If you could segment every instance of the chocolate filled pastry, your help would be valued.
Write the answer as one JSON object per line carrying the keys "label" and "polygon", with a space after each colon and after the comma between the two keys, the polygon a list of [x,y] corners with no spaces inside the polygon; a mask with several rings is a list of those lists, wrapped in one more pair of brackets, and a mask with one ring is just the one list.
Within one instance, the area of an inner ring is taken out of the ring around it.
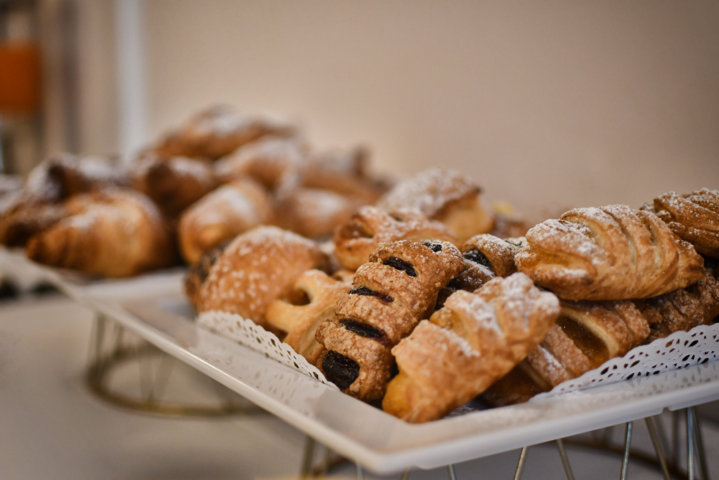
{"label": "chocolate filled pastry", "polygon": [[266,314],[267,323],[269,328],[284,335],[283,341],[289,345],[298,353],[305,357],[309,363],[315,364],[323,349],[322,345],[315,339],[317,329],[322,322],[334,316],[337,303],[341,296],[350,290],[350,285],[332,278],[324,272],[317,270],[308,270],[298,277],[293,286],[292,290],[284,297],[276,300],[269,304]]}
{"label": "chocolate filled pastry", "polygon": [[577,302],[561,301],[561,314],[540,345],[530,352],[528,356],[507,375],[493,384],[483,395],[483,399],[495,406],[499,406],[523,402],[539,393],[548,391],[563,382],[577,377],[601,365],[609,359],[624,355],[631,349],[645,342],[650,331],[648,321],[630,300],[599,302]]}
{"label": "chocolate filled pastry", "polygon": [[87,275],[109,277],[127,277],[155,269],[168,267],[177,263],[176,250],[168,228],[159,210],[151,200],[139,192],[128,190],[109,190],[75,195],[65,202],[64,207],[68,215],[29,239],[26,249],[28,258],[42,264],[74,270]]}
{"label": "chocolate filled pastry", "polygon": [[461,249],[465,264],[464,270],[449,283],[448,288],[473,291],[496,276],[505,277],[517,271],[513,258],[519,250],[519,245],[510,240],[505,240],[490,234],[479,234],[468,239],[461,245]]}
{"label": "chocolate filled pastry", "polygon": [[326,270],[327,258],[315,242],[294,233],[272,226],[258,226],[236,237],[227,245],[211,267],[199,290],[196,305],[197,312],[220,311],[238,314],[262,326],[266,326],[265,315],[268,306],[275,300],[289,293],[298,277],[307,270],[312,269]]}
{"label": "chocolate filled pastry", "polygon": [[135,160],[132,167],[132,186],[150,197],[160,208],[165,216],[172,219],[177,218],[185,209],[215,188],[218,183],[215,177],[213,168],[209,161],[202,159],[193,159],[185,157],[161,157],[157,155],[149,154]]}
{"label": "chocolate filled pastry", "polygon": [[177,228],[180,250],[185,261],[190,264],[196,262],[204,252],[256,226],[272,222],[274,217],[274,209],[271,198],[264,188],[250,179],[243,179],[221,186],[206,195],[186,209],[180,218]]}
{"label": "chocolate filled pastry", "polygon": [[559,314],[559,301],[553,293],[540,291],[525,274],[516,273],[504,278],[498,277],[488,282],[475,292],[457,291],[446,300],[444,307],[434,313],[430,318],[419,323],[412,333],[392,349],[400,373],[389,382],[382,406],[384,410],[408,422],[427,422],[441,417],[471,400],[508,372],[541,342]]}
{"label": "chocolate filled pastry", "polygon": [[493,225],[493,216],[482,204],[480,197],[481,189],[478,185],[468,179],[466,175],[456,171],[434,168],[422,172],[415,176],[398,183],[378,200],[376,206],[389,212],[405,209],[416,209],[428,218],[445,224],[460,241],[477,234],[490,232]]}
{"label": "chocolate filled pastry", "polygon": [[228,241],[214,247],[204,252],[197,261],[189,266],[187,273],[184,278],[183,287],[185,295],[193,308],[197,311],[199,303],[199,298],[201,294],[201,288],[209,273],[211,268],[217,261],[226,247],[230,243]]}
{"label": "chocolate filled pastry", "polygon": [[526,235],[527,246],[515,255],[515,262],[519,270],[529,275],[536,283],[549,289],[562,298],[572,300],[613,300],[647,298],[688,286],[701,278],[703,259],[690,244],[678,238],[657,215],[645,210],[634,210],[624,205],[611,205],[598,208],[581,208],[570,210],[557,219],[547,220],[531,228]]}
{"label": "chocolate filled pastry", "polygon": [[667,192],[654,199],[652,204],[642,207],[654,212],[669,225],[670,229],[683,239],[693,244],[697,251],[712,258],[719,258],[719,190],[711,190],[707,188],[702,189],[686,194],[678,194],[674,192]]}
{"label": "chocolate filled pastry", "polygon": [[334,191],[309,188],[296,188],[276,200],[277,225],[310,238],[330,238],[336,228],[348,221],[362,204],[354,198]]}
{"label": "chocolate filled pastry", "polygon": [[363,206],[345,223],[337,227],[333,236],[336,257],[345,269],[354,270],[368,261],[370,255],[380,243],[405,239],[418,241],[432,239],[457,243],[456,237],[441,223],[428,220],[425,216],[415,210],[402,210],[390,214],[374,206]]}
{"label": "chocolate filled pastry", "polygon": [[221,105],[211,107],[196,114],[179,127],[169,132],[154,146],[149,149],[159,155],[168,156],[182,156],[194,158],[204,158],[215,160],[233,152],[242,146],[266,136],[290,136],[295,134],[295,128],[289,124],[258,116],[245,115],[227,106]]}
{"label": "chocolate filled pastry", "polygon": [[366,401],[380,400],[392,373],[394,363],[390,351],[402,338],[409,334],[418,322],[432,311],[439,291],[462,267],[460,251],[450,242],[433,241],[417,242],[405,240],[381,244],[371,255],[369,261],[358,268],[353,278],[352,289],[339,300],[334,317],[322,323],[317,332],[317,341],[324,346],[325,351],[318,360],[318,365],[329,380],[337,384],[344,392]]}

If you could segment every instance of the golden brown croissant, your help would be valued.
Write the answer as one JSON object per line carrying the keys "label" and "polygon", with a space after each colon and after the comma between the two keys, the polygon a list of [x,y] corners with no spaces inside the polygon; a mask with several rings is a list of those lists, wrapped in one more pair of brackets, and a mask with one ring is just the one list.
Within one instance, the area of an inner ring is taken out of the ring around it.
{"label": "golden brown croissant", "polygon": [[445,224],[460,241],[477,234],[489,232],[493,225],[492,215],[482,204],[480,198],[481,188],[458,171],[433,168],[422,172],[413,177],[398,183],[378,200],[376,206],[389,212],[406,209],[416,209],[428,218]]}
{"label": "golden brown croissant", "polygon": [[0,214],[0,244],[10,247],[24,247],[32,236],[48,228],[66,216],[68,212],[62,202],[42,200],[29,195],[25,192],[17,192],[19,193],[9,200]]}
{"label": "golden brown croissant", "polygon": [[652,205],[646,206],[644,208],[654,211],[678,236],[694,245],[697,251],[705,255],[715,258],[719,258],[719,190],[711,190],[707,188],[702,189],[686,194],[681,195],[674,192],[667,192],[654,199]]}
{"label": "golden brown croissant", "polygon": [[559,301],[552,293],[540,291],[525,274],[516,273],[504,278],[495,278],[473,293],[459,290],[449,297],[444,307],[433,314],[428,321],[422,321],[407,338],[392,349],[400,372],[389,384],[382,405],[384,410],[408,422],[424,422],[436,419],[471,400],[508,372],[541,342],[559,313]]}
{"label": "golden brown croissant", "polygon": [[458,249],[449,242],[429,241],[420,243],[406,240],[380,244],[369,261],[358,268],[353,278],[353,288],[338,301],[335,317],[323,322],[317,332],[317,339],[327,350],[318,361],[318,365],[329,379],[347,393],[363,400],[372,401],[380,399],[392,372],[393,362],[390,349],[412,331],[421,318],[425,318],[433,309],[439,291],[462,267],[461,257]]}
{"label": "golden brown croissant", "polygon": [[293,286],[293,290],[284,298],[280,298],[270,303],[267,309],[266,316],[268,327],[273,330],[285,334],[283,341],[289,345],[298,353],[305,357],[309,363],[315,364],[323,349],[322,345],[315,339],[316,330],[324,320],[334,316],[338,300],[344,294],[350,290],[350,285],[332,278],[322,271],[316,270],[308,270],[298,277]]}
{"label": "golden brown croissant", "polygon": [[274,216],[274,209],[271,198],[262,186],[248,178],[225,184],[207,194],[184,211],[177,227],[180,250],[185,261],[190,264],[196,262],[204,252],[258,225],[271,223]]}
{"label": "golden brown croissant", "polygon": [[599,208],[579,208],[568,211],[558,219],[547,220],[531,228],[526,235],[527,246],[514,257],[519,270],[527,274],[538,284],[550,289],[560,297],[571,300],[611,300],[645,298],[662,294],[694,283],[701,277],[703,260],[691,245],[677,237],[662,220],[652,213],[644,210],[634,210],[624,205],[612,205]]}
{"label": "golden brown croissant", "polygon": [[27,256],[34,261],[51,266],[75,270],[84,274],[111,277],[122,277],[134,275],[154,269],[168,267],[176,263],[176,251],[168,229],[157,207],[145,196],[139,192],[128,190],[109,190],[72,196],[64,205],[68,215],[47,229],[31,237],[26,248]]}
{"label": "golden brown croissant", "polygon": [[198,313],[213,310],[238,314],[257,323],[262,326],[266,326],[265,315],[268,305],[276,299],[289,293],[296,279],[305,271],[314,268],[324,270],[327,264],[327,257],[314,242],[294,233],[272,226],[258,226],[236,237],[228,244],[211,267],[196,296]]}
{"label": "golden brown croissant", "polygon": [[408,210],[398,211],[390,214],[373,206],[363,206],[347,222],[341,225],[335,230],[334,237],[335,255],[345,269],[354,270],[368,261],[370,255],[380,243],[405,239],[418,241],[432,239],[457,243],[456,237],[441,223],[428,220],[425,216],[414,210]]}

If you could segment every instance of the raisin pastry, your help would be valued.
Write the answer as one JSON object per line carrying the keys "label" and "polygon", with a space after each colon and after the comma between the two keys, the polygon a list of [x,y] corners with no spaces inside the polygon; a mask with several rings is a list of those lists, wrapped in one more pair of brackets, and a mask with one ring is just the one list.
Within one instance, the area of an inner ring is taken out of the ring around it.
{"label": "raisin pastry", "polygon": [[645,210],[634,210],[624,205],[611,205],[598,208],[581,208],[570,210],[557,219],[547,220],[531,228],[526,235],[527,246],[517,253],[514,260],[519,270],[527,274],[538,284],[550,289],[562,298],[572,300],[615,300],[645,298],[659,295],[695,283],[702,275],[703,259],[690,244],[677,237],[657,215]]}
{"label": "raisin pastry", "polygon": [[269,304],[266,314],[267,323],[269,328],[284,335],[283,341],[289,345],[298,353],[305,357],[309,363],[315,364],[323,349],[322,345],[315,339],[316,330],[322,322],[334,316],[338,300],[351,289],[350,285],[332,278],[324,272],[317,270],[308,270],[298,277],[291,292],[284,297],[276,300]]}
{"label": "raisin pastry", "polygon": [[392,372],[394,362],[390,350],[404,337],[409,334],[418,322],[432,311],[439,291],[462,267],[461,254],[452,243],[435,241],[418,242],[402,240],[380,245],[370,257],[369,261],[358,268],[353,278],[353,288],[339,300],[335,316],[321,324],[317,332],[317,339],[326,350],[318,360],[318,365],[329,379],[338,385],[344,392],[366,401],[373,401],[381,399]]}
{"label": "raisin pastry", "polygon": [[240,234],[259,225],[271,223],[274,217],[274,209],[272,200],[264,188],[250,179],[243,179],[221,186],[206,195],[186,209],[180,218],[177,228],[180,250],[185,261],[189,264],[196,262],[203,252],[231,239]]}
{"label": "raisin pastry", "polygon": [[87,275],[109,277],[127,277],[155,269],[168,267],[176,264],[176,250],[168,228],[159,210],[151,200],[139,192],[128,190],[109,190],[75,195],[63,204],[68,215],[50,227],[31,237],[26,246],[26,254],[31,260],[51,266],[74,270]]}
{"label": "raisin pastry", "polygon": [[229,107],[220,105],[211,107],[195,115],[179,127],[169,132],[154,146],[150,150],[160,155],[167,156],[182,156],[194,158],[204,158],[215,160],[233,152],[242,146],[266,136],[290,136],[295,134],[295,128],[288,124],[257,116],[251,116],[245,115]]}
{"label": "raisin pastry", "polygon": [[238,314],[262,326],[266,326],[265,314],[268,306],[275,300],[289,293],[298,277],[307,270],[312,269],[326,270],[327,264],[327,257],[314,242],[301,236],[274,226],[258,226],[236,237],[228,244],[211,267],[199,290],[196,303],[198,312],[221,311]]}
{"label": "raisin pastry", "polygon": [[601,365],[609,359],[624,355],[631,349],[645,342],[650,331],[647,320],[631,301],[591,302],[577,302],[561,301],[561,314],[540,345],[530,352],[528,356],[507,375],[498,381],[486,391],[482,398],[495,406],[520,403],[539,393],[550,390],[560,383],[577,377]]}
{"label": "raisin pastry", "polygon": [[480,199],[481,189],[478,185],[468,179],[466,175],[456,171],[434,168],[422,172],[411,178],[400,182],[378,200],[376,206],[389,212],[405,209],[416,209],[428,218],[445,224],[460,241],[480,233],[488,233],[493,227],[493,216],[482,204]]}
{"label": "raisin pastry", "polygon": [[456,237],[441,223],[428,220],[425,216],[414,210],[402,210],[390,214],[374,206],[363,206],[351,217],[349,221],[339,226],[335,231],[333,237],[335,248],[335,255],[345,269],[354,270],[368,261],[370,255],[380,243],[405,239],[418,241],[432,239],[457,243]]}
{"label": "raisin pastry", "polygon": [[420,322],[413,332],[392,349],[400,373],[390,381],[382,405],[385,411],[406,421],[418,423],[437,419],[471,400],[508,372],[541,342],[559,314],[559,301],[553,293],[540,291],[525,274],[516,273],[504,278],[498,277],[488,282],[475,292],[457,291],[448,298],[443,308],[437,311],[427,320]]}
{"label": "raisin pastry", "polygon": [[693,244],[697,251],[709,257],[719,258],[719,190],[712,190],[704,188],[687,194],[678,194],[674,192],[667,192],[654,199],[652,204],[642,207],[654,212],[669,225],[670,229],[683,239]]}

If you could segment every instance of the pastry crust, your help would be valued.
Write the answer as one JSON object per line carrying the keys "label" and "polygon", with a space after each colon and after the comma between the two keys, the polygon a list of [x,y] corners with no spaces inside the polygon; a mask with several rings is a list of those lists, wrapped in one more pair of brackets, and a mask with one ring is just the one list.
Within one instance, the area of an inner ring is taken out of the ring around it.
{"label": "pastry crust", "polygon": [[381,243],[405,239],[418,241],[425,240],[439,240],[457,243],[456,237],[441,223],[428,220],[425,216],[414,210],[408,210],[398,211],[390,214],[373,206],[363,206],[355,213],[348,222],[341,225],[335,230],[333,238],[335,247],[335,255],[345,269],[355,270],[362,264],[367,262],[371,253]]}
{"label": "pastry crust", "polygon": [[411,332],[419,320],[426,317],[433,309],[439,291],[462,267],[460,251],[450,242],[418,242],[403,240],[380,245],[370,257],[370,261],[357,269],[353,278],[353,288],[339,299],[334,318],[324,322],[317,332],[317,340],[327,349],[317,363],[324,373],[345,392],[366,401],[380,400],[392,372],[393,362],[390,349]]}
{"label": "pastry crust", "polygon": [[320,239],[330,238],[336,228],[347,222],[362,204],[353,198],[334,191],[310,188],[295,188],[277,201],[277,224],[282,227],[296,232],[306,237]]}
{"label": "pastry crust", "polygon": [[540,291],[525,274],[517,273],[505,278],[495,278],[475,292],[457,291],[448,298],[443,308],[435,312],[428,321],[422,321],[409,336],[392,349],[400,372],[389,384],[382,405],[384,410],[408,422],[424,422],[436,419],[467,402],[485,390],[495,381],[507,373],[541,342],[559,313],[559,302],[553,294]]}
{"label": "pastry crust", "polygon": [[0,215],[0,244],[10,247],[24,247],[32,236],[50,227],[69,214],[62,202],[58,202],[42,200],[29,196],[24,192],[19,192],[16,196],[8,201]]}
{"label": "pastry crust", "polygon": [[558,219],[547,220],[531,228],[526,235],[527,246],[514,256],[518,269],[527,274],[538,284],[548,288],[564,299],[575,300],[614,300],[652,297],[692,284],[701,277],[703,260],[690,244],[680,239],[653,213],[620,205],[611,205],[599,208],[581,208],[568,211]]}
{"label": "pastry crust", "polygon": [[198,312],[215,310],[238,314],[263,326],[267,325],[265,318],[266,309],[274,300],[288,294],[297,278],[305,271],[311,269],[325,270],[327,263],[326,256],[315,243],[297,234],[272,226],[259,226],[234,238],[227,246],[211,268],[200,289],[197,304]]}
{"label": "pastry crust", "polygon": [[234,237],[259,225],[271,223],[274,217],[274,208],[269,194],[257,183],[249,179],[244,179],[220,186],[200,199],[184,211],[178,225],[178,235],[180,250],[185,261],[189,264],[195,263],[204,252]]}
{"label": "pastry crust", "polygon": [[37,262],[55,267],[71,269],[87,275],[110,277],[127,277],[155,269],[168,267],[176,263],[176,251],[168,228],[156,206],[144,194],[129,190],[109,190],[76,195],[65,202],[64,207],[68,215],[48,228],[31,237],[26,248],[27,257]]}

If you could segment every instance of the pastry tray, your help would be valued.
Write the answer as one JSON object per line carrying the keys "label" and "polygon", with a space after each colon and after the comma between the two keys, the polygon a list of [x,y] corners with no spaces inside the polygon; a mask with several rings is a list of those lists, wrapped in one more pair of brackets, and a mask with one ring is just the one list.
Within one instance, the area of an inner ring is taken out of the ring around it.
{"label": "pastry tray", "polygon": [[424,424],[408,424],[293,369],[287,367],[258,352],[196,325],[193,313],[181,291],[183,271],[160,272],[122,281],[88,282],[29,262],[22,255],[2,251],[13,262],[42,275],[71,298],[112,319],[170,355],[195,368],[340,454],[379,474],[395,473],[410,468],[433,468],[499,453],[658,414],[665,409],[675,410],[719,399],[719,361],[711,362],[567,393],[507,407],[471,411]]}

